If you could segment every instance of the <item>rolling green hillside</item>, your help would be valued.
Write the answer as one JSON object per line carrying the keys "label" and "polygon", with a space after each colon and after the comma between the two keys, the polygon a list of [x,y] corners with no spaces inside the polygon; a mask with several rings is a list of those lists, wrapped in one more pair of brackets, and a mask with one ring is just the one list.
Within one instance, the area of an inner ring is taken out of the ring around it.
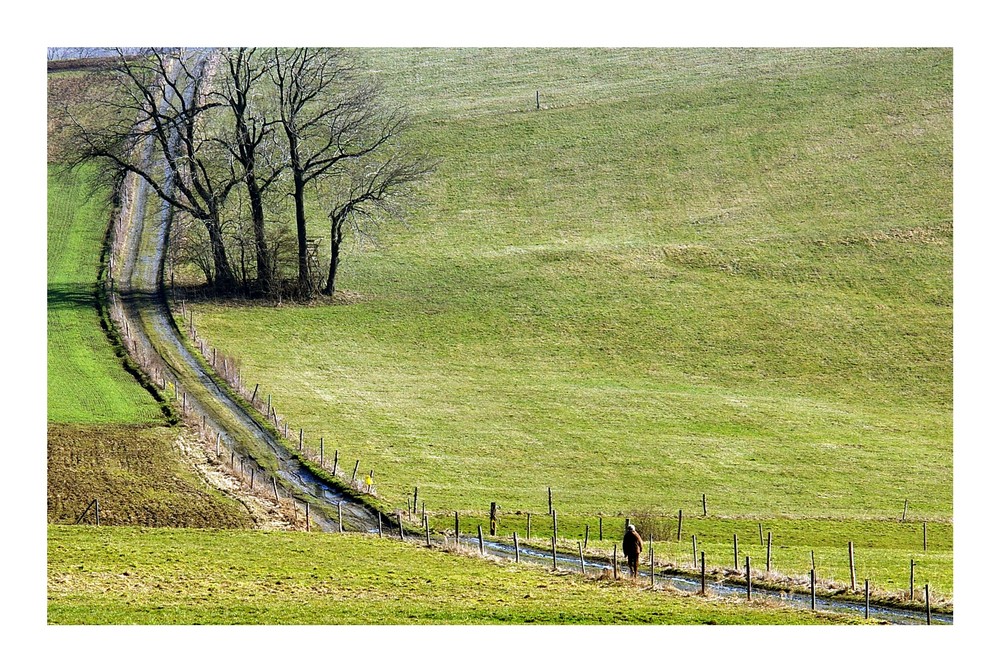
{"label": "rolling green hillside", "polygon": [[493,500],[510,509],[545,510],[546,487],[554,487],[560,513],[695,509],[706,492],[720,515],[892,518],[909,499],[912,515],[948,521],[952,513],[951,280],[951,54],[950,50],[584,51],[372,50],[364,55],[417,114],[413,141],[443,159],[408,227],[386,227],[381,248],[352,250],[341,285],[350,301],[336,305],[265,307],[197,306],[199,332],[224,351],[240,353],[246,381],[260,382],[293,426],[375,470],[380,496],[400,507],[416,485],[430,509],[484,510]]}

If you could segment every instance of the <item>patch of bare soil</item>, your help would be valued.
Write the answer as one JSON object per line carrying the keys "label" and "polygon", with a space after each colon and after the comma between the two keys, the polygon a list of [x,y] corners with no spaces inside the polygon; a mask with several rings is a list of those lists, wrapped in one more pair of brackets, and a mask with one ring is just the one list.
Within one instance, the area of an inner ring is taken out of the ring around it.
{"label": "patch of bare soil", "polygon": [[304,529],[304,520],[294,509],[294,504],[290,499],[275,498],[273,492],[257,484],[252,489],[244,474],[237,473],[227,462],[216,457],[214,450],[198,437],[184,432],[177,436],[176,445],[182,457],[205,484],[238,503],[245,509],[253,522],[253,528],[272,530],[285,530]]}

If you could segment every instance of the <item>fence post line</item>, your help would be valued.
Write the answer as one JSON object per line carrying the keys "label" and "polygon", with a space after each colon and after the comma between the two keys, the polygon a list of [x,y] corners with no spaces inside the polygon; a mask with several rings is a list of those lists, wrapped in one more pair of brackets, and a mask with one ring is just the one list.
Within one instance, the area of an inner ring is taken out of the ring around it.
{"label": "fence post line", "polygon": [[850,569],[851,589],[852,591],[856,590],[855,564],[854,561],[854,552],[853,541],[849,541],[849,565]]}
{"label": "fence post line", "polygon": [[513,536],[515,551],[515,562],[519,564],[519,547],[517,533],[518,532],[514,531]]}
{"label": "fence post line", "polygon": [[299,432],[298,449],[300,453],[301,453],[303,446],[304,435],[304,431],[301,427]]}
{"label": "fence post line", "polygon": [[220,433],[216,435],[216,452],[218,458],[220,451],[221,433]]}

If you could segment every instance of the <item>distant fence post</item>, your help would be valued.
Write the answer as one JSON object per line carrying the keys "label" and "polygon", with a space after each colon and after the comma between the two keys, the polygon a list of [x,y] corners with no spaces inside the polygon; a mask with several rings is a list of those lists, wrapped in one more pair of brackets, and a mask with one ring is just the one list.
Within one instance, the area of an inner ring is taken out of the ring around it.
{"label": "distant fence post", "polygon": [[651,538],[649,546],[650,577],[650,584],[651,588],[655,588],[654,554],[653,546]]}
{"label": "distant fence post", "polygon": [[324,437],[321,436],[320,441],[320,458],[321,468],[325,467],[324,466]]}
{"label": "distant fence post", "polygon": [[484,549],[484,544],[482,526],[478,524],[478,534],[480,553],[483,556],[485,552]]}
{"label": "distant fence post", "polygon": [[335,456],[333,468],[332,473],[335,478],[336,474],[339,457],[339,450],[335,448]]}
{"label": "distant fence post", "polygon": [[758,523],[760,545],[763,545],[764,543],[762,527],[762,523]]}
{"label": "distant fence post", "polygon": [[816,575],[815,568],[810,570],[810,585],[811,605],[811,609],[814,610],[816,609]]}
{"label": "distant fence post", "polygon": [[908,503],[908,499],[904,501],[904,507],[901,522],[905,522],[906,518]]}
{"label": "distant fence post", "polygon": [[702,497],[703,512],[703,516],[707,516],[707,499],[705,494],[703,494]]}
{"label": "distant fence post", "polygon": [[518,539],[516,531],[514,531],[513,536],[515,552],[515,562],[519,564],[519,548]]}
{"label": "distant fence post", "polygon": [[358,468],[359,468],[360,460],[356,460],[356,464],[352,475],[351,483],[353,484],[356,479]]}
{"label": "distant fence post", "polygon": [[599,541],[603,541],[603,517],[599,517]]}
{"label": "distant fence post", "polygon": [[490,514],[489,523],[490,535],[495,536],[497,532],[497,506],[496,502],[491,502],[490,507]]}
{"label": "distant fence post", "polygon": [[342,533],[344,532],[343,526],[342,503],[338,502],[338,524],[339,532]]}
{"label": "distant fence post", "polygon": [[706,580],[705,557],[705,553],[701,552],[700,558],[701,566],[701,594],[704,595],[706,594]]}
{"label": "distant fence post", "polygon": [[580,560],[581,569],[581,573],[585,575],[586,574],[585,570],[585,566],[583,552],[583,548],[582,543],[578,541],[578,548]]}
{"label": "distant fence post", "polygon": [[752,587],[751,586],[751,564],[749,554],[746,558],[746,573],[747,595],[747,599],[750,600],[751,598]]}
{"label": "distant fence post", "polygon": [[914,578],[915,560],[911,557],[910,566],[910,600],[913,601],[914,599]]}
{"label": "distant fence post", "polygon": [[678,543],[681,539],[682,517],[682,510],[679,509],[678,514],[678,520],[677,539]]}
{"label": "distant fence post", "polygon": [[931,612],[930,599],[929,584],[925,584],[925,593],[926,615],[926,624],[931,626]]}
{"label": "distant fence post", "polygon": [[927,549],[927,523],[925,520],[923,523],[923,549],[926,553]]}
{"label": "distant fence post", "polygon": [[588,544],[589,538],[589,524],[585,524],[585,535],[583,543],[583,548],[586,548]]}
{"label": "distant fence post", "polygon": [[769,574],[771,570],[771,563],[772,541],[772,533],[773,532],[769,531],[767,541],[766,567],[766,570]]}
{"label": "distant fence post", "polygon": [[455,511],[455,523],[454,527],[455,531],[456,547],[459,545],[460,541],[459,518],[459,515],[457,511]]}
{"label": "distant fence post", "polygon": [[617,548],[617,543],[615,543],[613,549],[613,578],[617,580],[618,578],[618,571]]}
{"label": "distant fence post", "polygon": [[854,559],[854,552],[853,541],[849,541],[849,563],[850,571],[851,589],[852,591],[856,590],[855,566]]}
{"label": "distant fence post", "polygon": [[531,512],[527,513],[526,535],[526,539],[530,541],[531,535]]}
{"label": "distant fence post", "polygon": [[431,547],[430,537],[429,532],[429,517],[424,513],[423,518],[425,530],[425,539],[427,547]]}
{"label": "distant fence post", "polygon": [[380,511],[377,512],[378,526],[378,531],[379,539],[383,537],[382,517]]}
{"label": "distant fence post", "polygon": [[738,555],[738,543],[737,534],[734,533],[733,538],[734,567],[735,569],[739,570]]}
{"label": "distant fence post", "polygon": [[554,541],[557,537],[557,512],[553,509],[551,512],[552,517],[553,537]]}
{"label": "distant fence post", "polygon": [[402,513],[397,513],[399,529],[400,540],[405,540],[402,519]]}
{"label": "distant fence post", "polygon": [[311,521],[310,512],[310,506],[309,502],[305,502],[305,517],[306,531],[309,532],[310,530],[310,519]]}
{"label": "distant fence post", "polygon": [[555,535],[552,538],[552,558],[553,570],[556,570],[557,566],[556,543]]}
{"label": "distant fence post", "polygon": [[869,618],[870,603],[870,598],[869,579],[865,578],[865,614],[864,618],[867,619]]}
{"label": "distant fence post", "polygon": [[697,566],[697,546],[696,535],[692,535],[692,544],[693,562],[694,566]]}
{"label": "distant fence post", "polygon": [[552,500],[552,492],[551,487],[548,487],[548,502],[549,514],[553,513]]}

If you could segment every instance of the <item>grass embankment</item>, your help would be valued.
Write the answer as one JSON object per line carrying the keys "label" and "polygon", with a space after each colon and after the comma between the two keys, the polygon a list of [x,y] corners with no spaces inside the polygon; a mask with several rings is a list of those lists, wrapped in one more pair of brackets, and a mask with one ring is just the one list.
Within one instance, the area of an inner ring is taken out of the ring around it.
{"label": "grass embankment", "polygon": [[[339,285],[359,298],[345,305],[262,307],[196,306],[199,333],[223,351],[240,355],[245,381],[261,383],[293,427],[341,452],[342,463],[375,469],[380,498],[402,508],[415,485],[430,511],[485,511],[494,500],[507,510],[545,511],[545,488],[553,486],[560,516],[696,511],[707,493],[714,515],[747,518],[784,530],[784,518],[807,519],[786,542],[797,568],[838,526],[895,520],[908,499],[911,520],[931,520],[943,555],[931,583],[950,586],[952,491],[952,228],[951,195],[952,71],[950,50],[550,51],[376,50],[365,55],[416,112],[415,143],[443,159],[409,228],[386,229],[382,249],[351,250]],[[896,582],[913,549],[912,539],[889,559],[874,553],[871,561]],[[719,531],[721,551],[738,523]],[[314,234],[327,237],[319,207]],[[540,90],[543,110],[534,110],[534,91]]]}
{"label": "grass embankment", "polygon": [[482,561],[369,536],[324,534],[50,526],[48,554],[49,624],[481,624],[485,623],[628,624],[684,623],[753,624],[815,624],[852,622],[842,618],[802,611],[683,596],[664,590],[650,591],[624,581],[616,582],[569,573],[557,576],[539,567]]}

